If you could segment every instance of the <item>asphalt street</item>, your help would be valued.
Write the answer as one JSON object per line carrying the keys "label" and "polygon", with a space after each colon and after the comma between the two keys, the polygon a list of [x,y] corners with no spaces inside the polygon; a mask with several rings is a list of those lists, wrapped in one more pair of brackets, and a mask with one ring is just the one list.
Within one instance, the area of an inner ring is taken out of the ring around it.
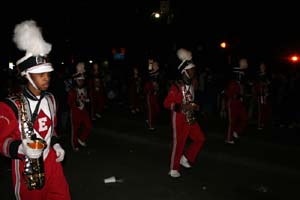
{"label": "asphalt street", "polygon": [[[224,200],[273,199],[271,200],[299,199],[300,173],[300,163],[299,159],[300,145],[299,129],[282,129],[270,127],[266,130],[258,132],[251,123],[236,145],[224,145],[225,129],[225,122],[216,118],[209,118],[199,117],[199,122],[206,135],[206,142],[192,169],[183,169],[181,177],[175,179],[168,176],[169,164],[169,156],[171,148],[171,130],[169,126],[169,113],[162,113],[157,129],[154,133],[145,128],[143,113],[133,116],[125,109],[114,108],[105,112],[101,119],[94,122],[94,127],[89,139],[87,148],[83,148],[78,152],[72,152],[69,143],[69,134],[65,134],[64,146],[66,150],[66,157],[63,163],[66,176],[69,182],[72,199],[77,200],[89,199],[126,200],[179,200],[183,199]],[[0,168],[0,199],[7,200],[14,199],[11,183],[11,172],[9,159],[1,157]],[[121,182],[111,183],[103,183],[105,179],[114,176]]]}

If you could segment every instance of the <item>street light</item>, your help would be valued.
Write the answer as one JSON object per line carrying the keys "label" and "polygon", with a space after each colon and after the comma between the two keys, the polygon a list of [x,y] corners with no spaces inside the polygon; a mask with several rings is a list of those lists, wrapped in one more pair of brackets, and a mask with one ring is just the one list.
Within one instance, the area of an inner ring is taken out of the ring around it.
{"label": "street light", "polygon": [[222,41],[220,44],[220,46],[222,49],[226,49],[225,53],[226,55],[227,60],[227,64],[231,65],[229,64],[231,64],[232,57],[229,47],[228,43],[226,41]]}
{"label": "street light", "polygon": [[227,48],[227,43],[225,42],[221,42],[220,45],[221,48]]}
{"label": "street light", "polygon": [[157,19],[160,18],[160,13],[158,12],[154,12],[153,11],[152,16]]}

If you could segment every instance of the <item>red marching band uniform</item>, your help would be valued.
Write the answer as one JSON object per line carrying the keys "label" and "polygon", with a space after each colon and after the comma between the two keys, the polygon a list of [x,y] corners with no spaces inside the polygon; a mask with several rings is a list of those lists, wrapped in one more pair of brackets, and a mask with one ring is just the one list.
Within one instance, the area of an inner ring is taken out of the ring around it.
{"label": "red marching band uniform", "polygon": [[137,66],[136,66],[134,67],[133,67],[131,76],[129,77],[128,84],[128,89],[129,105],[131,113],[134,114],[139,113],[141,110],[141,101],[142,83],[142,79],[139,73],[139,70]]}
{"label": "red marching band uniform", "polygon": [[[194,112],[199,110],[199,105],[195,103],[195,95],[194,84],[192,83],[195,78],[196,73],[194,72],[195,66],[191,61],[191,57],[187,59],[181,59],[182,61],[181,65],[179,66],[179,70],[181,73],[183,80],[176,80],[171,86],[165,99],[163,104],[165,108],[171,110],[172,141],[172,147],[170,163],[170,168],[169,175],[174,178],[180,177],[180,165],[190,169],[192,163],[194,164],[197,156],[203,145],[205,141],[205,137],[203,132],[199,125]],[[179,49],[177,54],[191,53],[184,49]],[[185,149],[186,142],[189,137],[192,141],[189,146]]]}
{"label": "red marching band uniform", "polygon": [[48,89],[50,81],[50,73],[54,70],[51,63],[48,61],[47,56],[53,46],[43,40],[40,30],[35,21],[31,20],[26,20],[17,25],[14,30],[14,41],[19,49],[26,51],[26,55],[15,63],[21,75],[27,82],[18,94],[13,94],[0,103],[0,153],[5,156],[11,159],[12,165],[12,183],[16,199],[35,200],[49,199],[58,200],[67,200],[71,199],[68,183],[64,175],[63,168],[60,162],[64,160],[65,153],[64,149],[60,146],[56,131],[57,120],[56,115],[57,110],[55,98],[51,93],[46,91]]}
{"label": "red marching band uniform", "polygon": [[244,67],[245,65],[247,66],[247,60],[245,59],[241,59],[240,62],[240,68],[235,69],[234,74],[235,72],[236,77],[234,79],[230,80],[225,90],[226,106],[228,117],[228,125],[227,134],[225,142],[229,144],[233,144],[235,143],[233,139],[233,138],[238,139],[240,134],[243,132],[248,123],[248,113],[245,106],[243,102],[243,94],[244,88],[242,84],[243,82],[244,70],[248,67]]}
{"label": "red marching band uniform", "polygon": [[255,92],[257,100],[257,104],[258,108],[257,113],[257,126],[258,130],[262,130],[265,126],[267,122],[270,110],[271,109],[268,101],[269,93],[270,80],[268,78],[266,72],[266,67],[264,63],[261,63],[260,65],[260,69],[256,83],[254,87]]}
{"label": "red marching band uniform", "polygon": [[[92,128],[92,124],[89,112],[87,108],[87,103],[91,101],[88,96],[88,92],[85,83],[85,76],[84,63],[78,63],[76,67],[77,69],[77,73],[73,75],[74,82],[75,86],[71,88],[68,94],[68,104],[70,108],[71,128],[71,144],[74,151],[79,151],[79,145],[84,147],[87,145],[86,142],[87,141]],[[80,129],[82,125],[84,128]]]}
{"label": "red marching band uniform", "polygon": [[98,63],[95,63],[94,62],[91,76],[88,82],[89,94],[89,95],[91,99],[91,114],[92,120],[95,120],[96,118],[100,118],[104,111],[105,100],[105,96],[104,89],[103,81],[100,76],[100,71]]}
{"label": "red marching band uniform", "polygon": [[148,128],[151,131],[155,130],[155,126],[157,122],[158,115],[160,111],[160,106],[158,98],[159,86],[159,76],[159,67],[158,62],[151,58],[148,61],[149,77],[144,86],[144,91],[146,99],[146,120]]}

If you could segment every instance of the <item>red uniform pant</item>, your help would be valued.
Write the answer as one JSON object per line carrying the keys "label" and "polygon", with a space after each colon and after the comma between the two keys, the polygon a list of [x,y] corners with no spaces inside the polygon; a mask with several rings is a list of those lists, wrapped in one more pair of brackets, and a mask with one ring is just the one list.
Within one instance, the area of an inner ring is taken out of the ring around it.
{"label": "red uniform pant", "polygon": [[241,134],[247,125],[248,123],[248,115],[246,109],[241,100],[237,99],[231,99],[233,100],[229,100],[227,104],[228,116],[228,125],[227,136],[227,140],[230,141],[232,140],[233,132],[236,132],[237,134]]}
{"label": "red uniform pant", "polygon": [[258,102],[258,119],[257,117],[258,124],[258,128],[262,128],[266,125],[270,111],[270,107],[268,103],[262,103]]}
{"label": "red uniform pant", "polygon": [[13,160],[12,165],[12,173],[14,190],[16,199],[21,200],[70,200],[71,198],[69,191],[69,186],[66,179],[64,175],[62,166],[60,162],[56,162],[56,155],[53,149],[51,149],[47,157],[44,162],[45,176],[45,184],[42,189],[30,190],[27,187],[24,181],[22,174],[24,167],[23,161],[19,160]]}
{"label": "red uniform pant", "polygon": [[78,146],[78,137],[81,141],[85,142],[88,138],[92,127],[92,123],[88,112],[84,109],[83,110],[75,109],[77,110],[73,109],[75,110],[71,110],[71,125],[72,129],[71,134],[71,143],[73,148],[77,148]]}
{"label": "red uniform pant", "polygon": [[[185,121],[185,117],[183,114],[179,113],[173,112],[172,119],[172,148],[170,168],[172,170],[179,170],[180,168],[180,160],[183,153],[190,163],[194,163],[199,152],[204,144],[205,138],[204,134],[199,125],[197,122],[191,125],[188,125]],[[187,146],[186,146],[188,137],[190,140],[191,138],[191,143]]]}
{"label": "red uniform pant", "polygon": [[160,105],[159,107],[158,97],[156,95],[150,94],[152,95],[146,95],[146,108],[148,124],[149,128],[153,128],[156,125],[158,116],[160,111]]}

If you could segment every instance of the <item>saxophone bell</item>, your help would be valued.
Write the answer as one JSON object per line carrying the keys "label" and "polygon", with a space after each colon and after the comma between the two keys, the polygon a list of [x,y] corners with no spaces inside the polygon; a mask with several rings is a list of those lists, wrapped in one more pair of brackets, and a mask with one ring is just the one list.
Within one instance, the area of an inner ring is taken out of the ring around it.
{"label": "saxophone bell", "polygon": [[[40,157],[36,158],[32,158],[26,157],[25,160],[25,164],[23,173],[23,177],[27,186],[28,190],[42,189],[44,185],[45,181],[44,164],[43,157],[43,153]],[[31,141],[26,143],[26,144],[30,149],[37,150],[41,150],[43,151],[47,146],[46,142],[43,140],[39,138],[35,138],[34,140],[29,140]]]}

